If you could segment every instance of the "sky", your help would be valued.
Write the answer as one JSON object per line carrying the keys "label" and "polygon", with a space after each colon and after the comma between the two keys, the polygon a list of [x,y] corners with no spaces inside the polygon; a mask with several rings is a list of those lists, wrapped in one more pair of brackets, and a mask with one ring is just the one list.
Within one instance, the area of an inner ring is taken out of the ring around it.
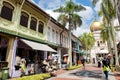
{"label": "sky", "polygon": [[[92,2],[91,1],[93,0],[71,0],[74,1],[75,4],[79,4],[85,7],[86,9],[87,10],[83,11],[76,13],[82,17],[82,25],[80,27],[73,31],[73,34],[77,36],[77,37],[84,33],[85,32],[90,32],[90,26],[95,19],[95,16],[97,16],[97,11],[101,10],[100,9],[100,5],[102,1],[103,0],[99,0],[99,3],[98,1],[96,5],[93,9],[92,4]],[[58,17],[60,13],[53,12],[53,10],[60,8],[59,7],[64,5],[66,0],[31,0],[42,9],[49,14],[55,19],[57,20],[57,16]],[[96,21],[97,20],[101,22],[102,20],[102,18],[100,17],[96,17]]]}

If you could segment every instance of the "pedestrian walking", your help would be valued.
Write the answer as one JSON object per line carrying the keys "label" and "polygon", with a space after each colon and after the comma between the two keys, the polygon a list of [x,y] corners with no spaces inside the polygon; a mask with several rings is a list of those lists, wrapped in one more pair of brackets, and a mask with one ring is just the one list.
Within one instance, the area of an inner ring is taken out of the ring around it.
{"label": "pedestrian walking", "polygon": [[102,61],[102,57],[98,57],[97,59],[98,65],[98,67],[101,67]]}
{"label": "pedestrian walking", "polygon": [[84,57],[81,59],[81,62],[85,70],[85,61],[86,61]]}
{"label": "pedestrian walking", "polygon": [[105,56],[102,62],[103,64],[103,71],[105,75],[106,80],[108,80],[108,77],[110,69],[111,69],[110,64],[111,55],[109,54],[106,56]]}
{"label": "pedestrian walking", "polygon": [[95,64],[95,58],[93,58],[93,64]]}

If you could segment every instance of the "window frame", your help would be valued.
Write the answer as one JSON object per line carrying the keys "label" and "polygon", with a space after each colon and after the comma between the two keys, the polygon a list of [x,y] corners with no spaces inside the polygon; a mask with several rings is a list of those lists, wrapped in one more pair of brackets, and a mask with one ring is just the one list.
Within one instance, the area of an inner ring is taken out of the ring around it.
{"label": "window frame", "polygon": [[[21,12],[20,23],[20,25],[25,26],[23,27],[28,27],[29,18],[29,15],[25,12]],[[27,19],[26,24],[21,22],[22,16],[24,17],[23,20],[25,17],[28,18],[28,21]]]}
{"label": "window frame", "polygon": [[41,21],[39,21],[38,28],[38,32],[43,33],[44,31],[44,23]]}
{"label": "window frame", "polygon": [[[30,25],[30,29],[34,30],[35,32],[37,28],[37,20],[35,17],[31,17]],[[33,20],[33,24],[32,22]],[[34,23],[35,21],[36,23]],[[34,26],[34,24],[35,24],[35,25]]]}
{"label": "window frame", "polygon": [[0,17],[1,17],[10,21],[12,21],[14,9],[14,6],[11,4],[7,2],[3,2],[3,5],[1,9]]}

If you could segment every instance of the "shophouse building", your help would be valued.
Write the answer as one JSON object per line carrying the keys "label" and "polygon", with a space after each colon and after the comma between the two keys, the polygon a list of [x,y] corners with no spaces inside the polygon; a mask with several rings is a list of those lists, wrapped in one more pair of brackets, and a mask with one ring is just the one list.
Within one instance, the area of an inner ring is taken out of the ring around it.
{"label": "shophouse building", "polygon": [[80,60],[81,61],[80,57],[81,59],[81,55],[82,56],[86,53],[83,54],[82,48],[82,44],[81,43],[79,39],[78,41],[78,39],[73,33],[72,36],[72,64],[75,65],[81,64]]}
{"label": "shophouse building", "polygon": [[39,62],[44,59],[44,54],[46,51],[51,52],[55,52],[57,51],[53,49],[47,45],[46,38],[47,24],[49,20],[50,16],[42,10],[37,6],[30,1],[28,0],[0,0],[0,37],[0,58],[1,64],[3,64],[4,65],[0,67],[2,68],[3,67],[5,66],[4,63],[8,63],[9,71],[10,78],[11,77],[20,76],[19,72],[20,71],[15,69],[15,59],[16,55],[20,56],[21,58],[25,58],[27,63],[30,62],[30,63],[35,65],[35,61]]}
{"label": "shophouse building", "polygon": [[[57,52],[57,54],[53,54],[53,56],[57,56],[58,58],[58,62],[60,68],[62,65],[62,63],[67,63],[68,56],[68,50],[69,46],[68,41],[68,30],[64,28],[64,26],[59,23],[58,24],[58,20],[57,22],[54,18],[51,17],[49,23],[48,21],[48,25],[47,29],[48,27],[47,32],[47,41],[51,47],[55,49]],[[65,58],[64,60],[65,55],[67,58],[67,59]]]}
{"label": "shophouse building", "polygon": [[[15,64],[16,66],[16,56],[18,56],[22,59],[23,58],[25,59],[27,64],[26,65],[29,63],[33,66],[34,66],[39,63],[40,64],[46,58],[48,58],[49,54],[57,54],[58,58],[58,62],[60,65],[61,68],[61,63],[67,63],[68,55],[69,44],[68,35],[68,30],[63,28],[64,27],[53,18],[41,9],[35,4],[29,0],[0,0],[0,64],[4,66],[0,66],[0,68],[3,68],[5,65],[3,64],[7,64],[8,69],[9,67],[9,73],[10,77],[15,77],[20,76],[21,72],[20,71],[16,69]],[[75,38],[74,42],[77,38],[76,36]],[[35,72],[36,74],[37,69],[34,70],[36,70]]]}

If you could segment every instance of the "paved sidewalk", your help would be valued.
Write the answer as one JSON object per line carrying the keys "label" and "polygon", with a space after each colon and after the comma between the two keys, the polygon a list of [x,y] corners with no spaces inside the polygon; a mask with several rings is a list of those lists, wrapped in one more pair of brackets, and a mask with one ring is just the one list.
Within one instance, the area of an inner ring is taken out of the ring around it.
{"label": "paved sidewalk", "polygon": [[[60,70],[56,72],[58,74],[56,75],[58,76],[47,79],[48,80],[105,80],[104,77],[104,75],[102,71],[102,68],[99,68],[95,65],[91,64],[87,64],[85,70],[82,68],[69,71],[64,70]],[[116,80],[120,80],[120,79],[117,78],[115,79],[115,74],[111,73],[109,75],[109,80]]]}

